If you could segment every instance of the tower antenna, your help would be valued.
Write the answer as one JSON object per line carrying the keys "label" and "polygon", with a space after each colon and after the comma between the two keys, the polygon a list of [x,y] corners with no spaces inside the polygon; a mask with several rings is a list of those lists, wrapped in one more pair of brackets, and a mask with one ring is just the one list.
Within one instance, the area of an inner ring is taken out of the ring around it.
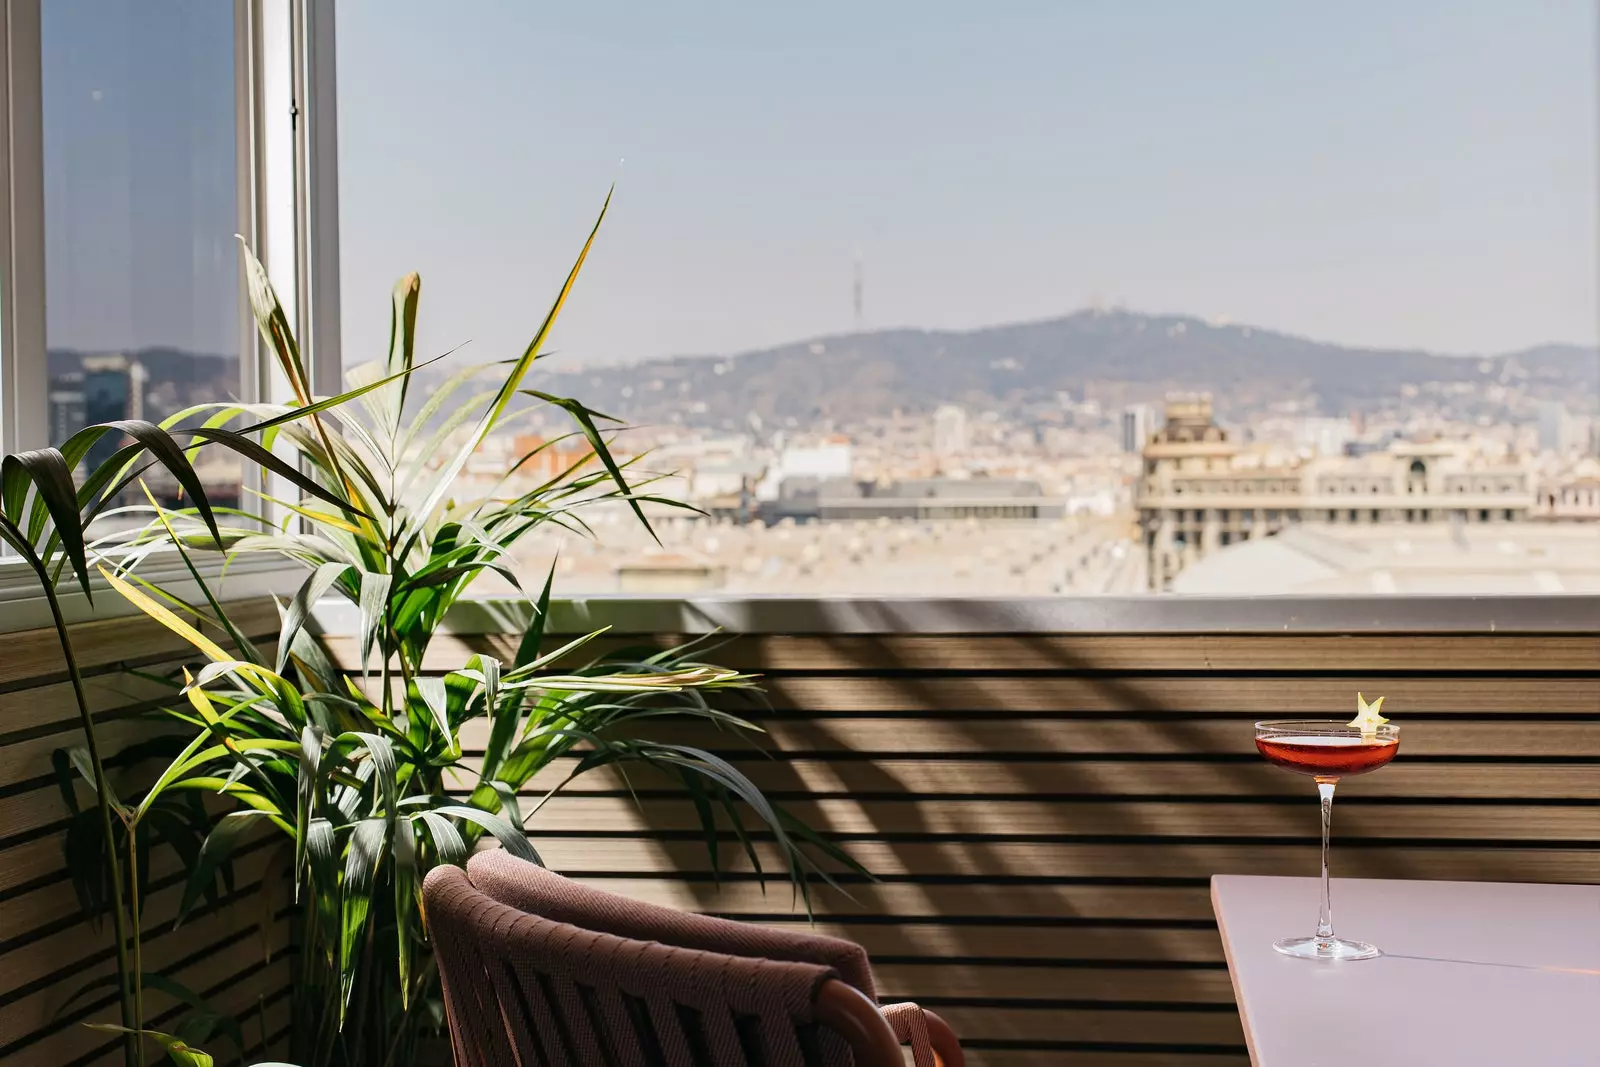
{"label": "tower antenna", "polygon": [[864,305],[862,259],[862,252],[858,247],[854,254],[853,285],[853,297],[854,325],[856,332],[861,332],[864,327]]}

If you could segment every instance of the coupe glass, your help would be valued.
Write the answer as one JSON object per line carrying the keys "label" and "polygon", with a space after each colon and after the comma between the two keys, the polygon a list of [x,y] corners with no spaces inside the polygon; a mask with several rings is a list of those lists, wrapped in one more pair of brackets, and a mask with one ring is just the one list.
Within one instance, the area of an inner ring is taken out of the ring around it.
{"label": "coupe glass", "polygon": [[1332,927],[1328,858],[1332,800],[1340,778],[1370,772],[1390,762],[1398,751],[1399,728],[1389,723],[1378,727],[1375,734],[1363,734],[1361,729],[1342,722],[1321,720],[1279,720],[1258,722],[1255,726],[1255,741],[1258,751],[1269,761],[1288,770],[1314,778],[1321,801],[1321,899],[1316,935],[1278,940],[1273,945],[1279,953],[1302,958],[1324,960],[1360,960],[1381,955],[1379,948],[1367,943],[1335,937]]}

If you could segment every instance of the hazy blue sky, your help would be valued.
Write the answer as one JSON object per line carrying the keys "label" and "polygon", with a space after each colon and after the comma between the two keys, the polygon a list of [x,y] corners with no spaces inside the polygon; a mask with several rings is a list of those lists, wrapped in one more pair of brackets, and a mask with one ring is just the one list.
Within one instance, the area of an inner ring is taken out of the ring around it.
{"label": "hazy blue sky", "polygon": [[[1098,298],[1142,309],[1228,317],[1341,341],[1475,351],[1596,337],[1596,7],[1593,0],[1415,0],[1328,5],[1262,0],[945,3],[489,3],[341,0],[339,10],[346,337],[352,358],[382,347],[389,282],[408,267],[425,272],[425,341],[434,348],[472,337],[479,358],[504,355],[525,340],[575,251],[609,181],[622,178],[616,207],[557,342],[577,359],[729,350],[849,328],[852,251],[864,252],[867,325],[971,326],[1059,314]],[[235,306],[230,5],[202,0],[53,0],[43,8],[50,342],[89,348],[164,343],[214,351],[233,347]]]}
{"label": "hazy blue sky", "polygon": [[505,356],[532,330],[612,177],[621,176],[615,208],[557,342],[574,359],[727,351],[851,327],[851,252],[864,251],[867,324],[965,327],[1066,313],[1099,297],[1138,309],[1221,316],[1344,342],[1479,351],[1596,336],[1596,33],[1594,0],[1373,0],[1335,5],[1277,0],[1006,2],[471,3],[341,0],[338,23],[346,360],[365,359],[384,345],[388,285],[408,267],[423,272],[426,340],[436,346],[471,337],[478,357]]}
{"label": "hazy blue sky", "polygon": [[439,346],[471,336],[480,357],[504,355],[529,333],[623,157],[617,204],[558,341],[574,357],[618,358],[742,348],[850,327],[851,252],[864,251],[867,325],[972,326],[1063,313],[1099,297],[1140,309],[1222,316],[1340,341],[1478,351],[1596,336],[1596,32],[1593,0],[1416,0],[1330,5],[1280,2],[816,3],[483,3],[343,2],[338,20],[346,362],[382,347],[387,286],[406,267],[423,271],[427,338]]}
{"label": "hazy blue sky", "polygon": [[204,352],[235,353],[238,347],[238,276],[232,5],[211,0],[49,0],[41,6],[48,346],[98,350],[166,344]]}

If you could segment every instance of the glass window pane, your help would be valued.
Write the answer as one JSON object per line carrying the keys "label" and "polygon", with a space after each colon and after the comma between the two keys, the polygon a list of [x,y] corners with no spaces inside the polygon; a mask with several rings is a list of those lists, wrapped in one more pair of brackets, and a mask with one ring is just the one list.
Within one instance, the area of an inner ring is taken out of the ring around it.
{"label": "glass window pane", "polygon": [[[42,6],[42,71],[47,303],[48,421],[51,443],[59,443],[82,425],[122,418],[161,419],[191,404],[236,398],[240,390],[238,266],[234,234],[238,229],[233,4],[208,0],[54,0]],[[219,452],[196,461],[213,503],[237,502],[240,467]],[[91,465],[115,450],[120,442],[107,436],[88,455]],[[151,484],[159,495],[175,500],[177,487],[162,481],[163,471]]]}
{"label": "glass window pane", "polygon": [[[1522,4],[928,3],[456,5],[394,0],[338,7],[342,332],[347,363],[381,358],[388,342],[390,285],[409,269],[423,274],[420,351],[483,362],[513,357],[535,328],[613,177],[618,196],[539,370],[542,387],[635,423],[617,449],[672,477],[650,487],[705,512],[655,510],[662,547],[615,501],[586,512],[599,537],[527,537],[514,561],[537,584],[554,558],[558,591],[913,595],[1600,592],[1600,389],[1596,249],[1596,5],[1590,0]],[[467,474],[469,492],[565,427],[559,411],[485,441]],[[561,455],[553,445],[511,481],[536,487]]]}

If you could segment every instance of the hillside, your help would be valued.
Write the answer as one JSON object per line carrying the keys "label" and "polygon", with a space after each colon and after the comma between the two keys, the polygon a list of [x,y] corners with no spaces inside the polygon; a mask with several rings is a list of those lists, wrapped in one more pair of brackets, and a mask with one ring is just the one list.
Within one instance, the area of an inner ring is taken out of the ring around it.
{"label": "hillside", "polygon": [[965,331],[888,330],[827,337],[725,357],[679,356],[622,366],[565,371],[553,368],[539,374],[539,387],[571,394],[598,408],[640,423],[684,422],[711,427],[745,426],[753,413],[765,424],[813,424],[822,419],[845,423],[898,409],[915,412],[948,402],[1012,412],[1059,403],[1058,394],[1093,395],[1105,403],[1153,400],[1172,389],[1210,389],[1224,415],[1277,400],[1315,395],[1321,411],[1335,414],[1368,409],[1399,398],[1402,384],[1433,381],[1524,380],[1535,393],[1566,396],[1600,387],[1600,353],[1575,346],[1545,345],[1522,352],[1475,358],[1436,355],[1421,351],[1348,348],[1248,326],[1210,324],[1191,317],[1084,311],[1057,319]]}

